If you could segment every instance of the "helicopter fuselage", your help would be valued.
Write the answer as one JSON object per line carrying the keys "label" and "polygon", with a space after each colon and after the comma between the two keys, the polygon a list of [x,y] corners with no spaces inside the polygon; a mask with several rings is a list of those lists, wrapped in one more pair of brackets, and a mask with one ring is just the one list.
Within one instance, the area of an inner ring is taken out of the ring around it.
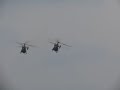
{"label": "helicopter fuselage", "polygon": [[26,53],[27,55],[27,51],[29,48],[28,46],[27,48],[25,44],[22,46],[21,53]]}
{"label": "helicopter fuselage", "polygon": [[60,46],[57,42],[57,44],[54,44],[54,46],[52,50],[53,51],[55,51],[57,53],[61,46],[61,44]]}
{"label": "helicopter fuselage", "polygon": [[26,53],[27,52],[26,47],[23,46],[21,50],[21,53]]}

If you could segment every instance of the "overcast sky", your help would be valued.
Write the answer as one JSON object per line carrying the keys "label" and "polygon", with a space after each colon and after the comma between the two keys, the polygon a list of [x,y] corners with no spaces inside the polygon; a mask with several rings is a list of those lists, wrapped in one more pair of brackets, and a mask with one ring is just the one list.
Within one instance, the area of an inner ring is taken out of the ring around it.
{"label": "overcast sky", "polygon": [[[1,4],[0,11],[0,45],[0,58],[1,70],[6,80],[4,80],[11,84],[7,84],[7,85],[20,90],[120,90],[120,29],[120,3],[116,0],[7,0]],[[72,46],[71,48],[63,46],[58,54],[55,53],[50,50],[54,47],[47,41],[56,39],[58,38],[63,42]],[[27,40],[31,40],[30,44],[36,45],[40,48],[30,48],[27,55],[20,54],[21,47],[20,49],[16,43],[17,42],[23,42]]]}

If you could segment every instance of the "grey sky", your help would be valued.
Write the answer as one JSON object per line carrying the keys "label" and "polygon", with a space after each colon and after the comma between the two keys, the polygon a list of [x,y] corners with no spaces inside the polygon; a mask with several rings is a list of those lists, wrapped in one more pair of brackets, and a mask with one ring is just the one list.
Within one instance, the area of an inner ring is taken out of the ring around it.
{"label": "grey sky", "polygon": [[[9,80],[15,88],[23,90],[67,90],[111,90],[119,87],[120,70],[119,72],[120,64],[120,47],[119,49],[120,43],[119,39],[120,27],[120,6],[116,0],[86,0],[72,1],[64,0],[61,2],[57,2],[57,0],[50,1],[46,0],[42,1],[32,0],[28,2],[28,0],[22,1],[24,0],[18,1],[13,0],[9,1],[6,1],[4,8],[2,8],[2,17],[0,23],[0,39],[1,43],[0,52],[1,61],[5,75]],[[54,39],[58,38],[62,41],[73,46],[73,48],[63,47],[58,54],[53,53],[51,50],[53,46],[48,43],[48,39]],[[32,48],[28,51],[28,55],[19,54],[20,50],[17,46],[16,41],[20,42],[30,40],[32,44],[39,46],[39,48]]]}

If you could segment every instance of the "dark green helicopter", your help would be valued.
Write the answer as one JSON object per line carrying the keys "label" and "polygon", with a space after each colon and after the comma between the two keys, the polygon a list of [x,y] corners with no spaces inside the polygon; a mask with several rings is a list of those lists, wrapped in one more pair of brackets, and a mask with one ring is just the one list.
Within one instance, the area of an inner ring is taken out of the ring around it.
{"label": "dark green helicopter", "polygon": [[54,44],[54,46],[52,50],[53,52],[54,50],[57,54],[58,52],[61,47],[61,45],[66,45],[64,46],[72,47],[68,45],[60,42],[61,41],[57,40],[56,43],[50,42],[48,42]]}
{"label": "dark green helicopter", "polygon": [[29,47],[37,47],[33,45],[29,45],[29,43],[28,45],[29,41],[27,41],[24,43],[15,42],[20,45],[22,46],[18,46],[22,48],[20,52],[20,55],[22,53],[27,54],[27,49],[28,51]]}

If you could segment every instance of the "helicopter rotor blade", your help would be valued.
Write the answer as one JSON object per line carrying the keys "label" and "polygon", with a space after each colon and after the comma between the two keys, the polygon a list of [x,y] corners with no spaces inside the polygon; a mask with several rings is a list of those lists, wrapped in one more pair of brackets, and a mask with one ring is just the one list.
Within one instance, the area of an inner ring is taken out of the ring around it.
{"label": "helicopter rotor blade", "polygon": [[70,47],[73,47],[66,44],[62,43],[61,43],[60,44]]}
{"label": "helicopter rotor blade", "polygon": [[32,47],[36,47],[38,46],[26,44],[28,46]]}
{"label": "helicopter rotor blade", "polygon": [[25,44],[29,43],[31,41],[26,41]]}
{"label": "helicopter rotor blade", "polygon": [[15,42],[20,45],[21,45],[29,43],[31,41],[26,41],[25,43]]}
{"label": "helicopter rotor blade", "polygon": [[54,44],[56,43],[50,42],[48,43]]}
{"label": "helicopter rotor blade", "polygon": [[25,43],[16,42],[17,44],[22,45]]}

